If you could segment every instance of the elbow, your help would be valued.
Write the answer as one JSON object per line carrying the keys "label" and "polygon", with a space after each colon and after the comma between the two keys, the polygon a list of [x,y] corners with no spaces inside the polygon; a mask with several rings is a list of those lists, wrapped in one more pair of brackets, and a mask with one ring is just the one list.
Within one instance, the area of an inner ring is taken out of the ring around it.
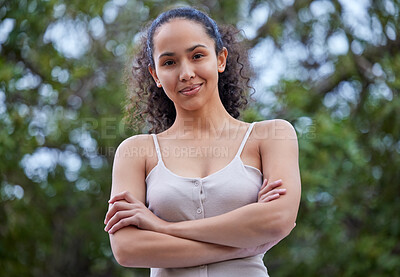
{"label": "elbow", "polygon": [[113,251],[114,257],[118,264],[124,267],[133,267],[134,265],[132,264],[131,257],[128,256],[124,250],[120,249]]}
{"label": "elbow", "polygon": [[127,262],[127,259],[123,256],[114,252],[114,257],[117,262],[120,266],[126,267],[130,267],[129,266]]}
{"label": "elbow", "polygon": [[[118,264],[124,267],[137,267],[138,263],[137,259],[138,255],[136,253],[135,247],[130,247],[131,245],[130,243],[126,243],[121,237],[118,238],[114,237],[110,237],[111,247],[113,254],[114,257]],[[114,236],[116,235],[111,235]]]}
{"label": "elbow", "polygon": [[287,213],[282,212],[278,212],[273,215],[269,215],[269,220],[265,220],[266,224],[263,229],[263,234],[267,236],[267,240],[270,241],[279,241],[283,239],[289,235],[293,229],[295,225],[295,220],[290,217]]}
{"label": "elbow", "polygon": [[296,225],[295,221],[296,220],[291,217],[287,215],[282,215],[277,225],[276,234],[280,240],[288,236]]}
{"label": "elbow", "polygon": [[115,241],[111,243],[113,255],[118,264],[124,267],[132,267],[132,253],[129,253],[125,248],[123,243],[120,243]]}

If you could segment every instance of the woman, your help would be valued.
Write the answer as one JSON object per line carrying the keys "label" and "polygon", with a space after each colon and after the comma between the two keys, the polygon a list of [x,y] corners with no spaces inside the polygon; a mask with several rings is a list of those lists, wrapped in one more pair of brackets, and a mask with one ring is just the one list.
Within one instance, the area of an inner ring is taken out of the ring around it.
{"label": "woman", "polygon": [[242,73],[243,64],[237,61],[246,53],[239,53],[232,29],[224,29],[220,32],[215,22],[203,13],[191,8],[181,8],[168,11],[160,15],[149,28],[141,51],[137,56],[133,74],[137,83],[139,99],[149,92],[146,109],[147,117],[157,134],[132,136],[120,144],[115,157],[110,205],[105,221],[115,259],[123,266],[136,267],[151,267],[151,276],[269,276],[262,259],[266,251],[289,234],[294,227],[300,200],[300,177],[298,163],[298,149],[295,131],[286,120],[270,120],[250,124],[237,120],[239,108],[245,104],[243,87],[247,82]]}

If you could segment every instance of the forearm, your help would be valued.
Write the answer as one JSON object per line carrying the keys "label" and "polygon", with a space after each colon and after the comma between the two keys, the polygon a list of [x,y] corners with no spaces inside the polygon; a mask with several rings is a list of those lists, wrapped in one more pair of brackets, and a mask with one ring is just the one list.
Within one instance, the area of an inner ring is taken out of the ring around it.
{"label": "forearm", "polygon": [[256,203],[250,204],[225,214],[213,217],[197,220],[179,222],[167,224],[164,229],[159,231],[164,233],[183,238],[233,247],[245,248],[258,246],[269,242],[281,240],[289,234],[294,225],[295,218],[288,218],[286,213],[282,213],[278,204],[278,200],[267,203]]}
{"label": "forearm", "polygon": [[185,239],[172,236],[151,231],[141,230],[134,227],[127,227],[122,229],[110,236],[111,246],[115,257],[119,264],[128,267],[150,267],[163,268],[186,267],[195,266],[223,261],[241,257],[249,256],[245,249],[241,249],[219,245]]}

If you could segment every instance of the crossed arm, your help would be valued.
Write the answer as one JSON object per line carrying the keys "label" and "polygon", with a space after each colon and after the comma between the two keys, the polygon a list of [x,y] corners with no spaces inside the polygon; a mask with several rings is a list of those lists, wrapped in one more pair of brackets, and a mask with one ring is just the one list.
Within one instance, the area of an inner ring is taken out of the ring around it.
{"label": "crossed arm", "polygon": [[[111,201],[117,205],[110,208],[105,221],[108,223],[115,219],[116,224],[108,224],[108,226],[113,226],[114,231],[110,232],[111,245],[115,256],[117,260],[121,265],[129,267],[156,267],[161,268],[194,266],[239,258],[242,258],[264,253],[276,244],[281,239],[265,243],[252,247],[245,247],[243,248],[227,246],[216,243],[201,242],[195,239],[189,239],[169,234],[156,229],[163,224],[171,224],[158,218],[154,215],[139,201],[134,198],[130,193],[126,191],[115,196]],[[263,197],[270,199],[278,199],[279,195],[274,190],[270,190],[269,196]],[[124,213],[125,211],[128,215],[116,215],[116,213]],[[279,186],[281,182],[276,182],[274,186]],[[117,199],[124,199],[123,201]],[[114,228],[118,224],[117,228]]]}
{"label": "crossed arm", "polygon": [[133,139],[123,143],[117,152],[113,172],[113,178],[112,197],[110,201],[110,207],[105,220],[106,226],[105,230],[109,232],[112,249],[117,260],[121,265],[139,267],[181,267],[192,266],[254,255],[263,253],[290,233],[294,226],[300,198],[300,176],[298,168],[298,157],[297,140],[292,126],[285,121],[272,121],[259,128],[258,134],[264,137],[260,145],[264,176],[270,180],[282,179],[282,182],[265,182],[259,194],[259,201],[222,215],[204,219],[174,223],[170,223],[158,218],[144,206],[145,196],[145,184],[133,184],[132,180],[144,180],[144,165],[139,163],[141,159],[130,158],[123,154],[133,145],[140,148],[140,139]]}

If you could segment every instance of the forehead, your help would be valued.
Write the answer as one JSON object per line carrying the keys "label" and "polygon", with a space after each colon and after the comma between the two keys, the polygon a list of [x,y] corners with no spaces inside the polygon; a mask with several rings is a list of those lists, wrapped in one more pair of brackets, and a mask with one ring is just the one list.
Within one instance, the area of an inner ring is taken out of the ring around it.
{"label": "forehead", "polygon": [[153,38],[154,49],[154,53],[157,53],[167,51],[171,51],[173,52],[189,48],[197,44],[201,44],[205,45],[209,47],[214,47],[215,44],[213,39],[207,34],[205,29],[203,25],[194,21],[185,19],[172,19],[172,20],[160,26],[156,31]]}

